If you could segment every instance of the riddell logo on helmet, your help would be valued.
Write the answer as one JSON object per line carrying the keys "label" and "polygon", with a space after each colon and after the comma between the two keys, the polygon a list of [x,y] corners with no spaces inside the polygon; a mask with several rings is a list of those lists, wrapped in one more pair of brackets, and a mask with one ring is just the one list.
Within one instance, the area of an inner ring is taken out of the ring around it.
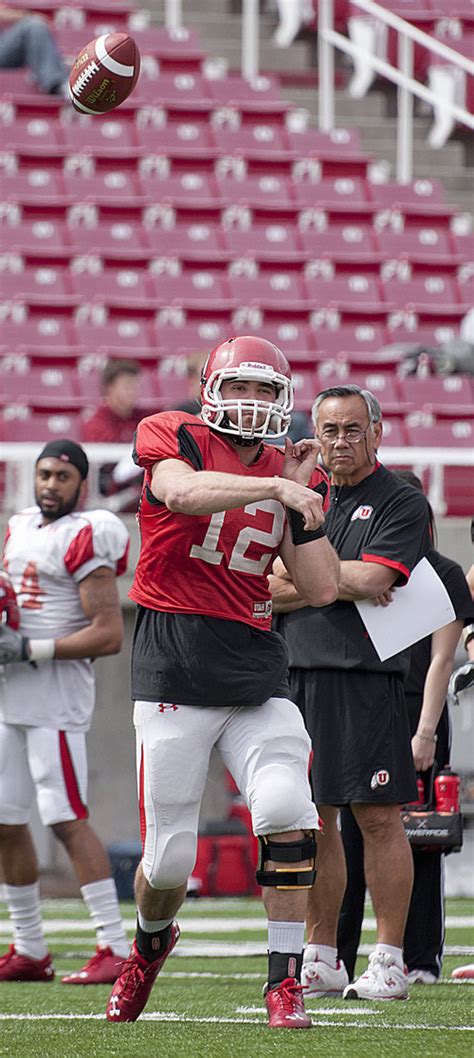
{"label": "riddell logo on helmet", "polygon": [[256,370],[262,371],[269,374],[274,374],[274,369],[271,365],[260,362],[242,362],[240,365],[240,369],[241,371],[245,369]]}
{"label": "riddell logo on helmet", "polygon": [[390,779],[390,774],[388,770],[384,769],[380,769],[373,773],[370,784],[371,789],[374,790],[380,786],[385,786],[389,783]]}

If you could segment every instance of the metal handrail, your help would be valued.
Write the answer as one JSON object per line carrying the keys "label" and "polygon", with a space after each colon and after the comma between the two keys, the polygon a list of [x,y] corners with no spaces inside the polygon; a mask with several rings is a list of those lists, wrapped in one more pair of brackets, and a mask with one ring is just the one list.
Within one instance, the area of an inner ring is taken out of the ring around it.
{"label": "metal handrail", "polygon": [[408,22],[384,8],[372,0],[351,0],[351,4],[374,16],[379,18],[398,32],[445,58],[450,62],[464,68],[467,73],[474,74],[474,63],[467,58],[423,31],[419,30]]}
{"label": "metal handrail", "polygon": [[[466,72],[474,74],[474,64],[468,59],[383,8],[372,0],[352,0],[355,6],[395,29],[398,34],[400,69],[362,50],[333,29],[333,0],[319,0],[318,43],[320,79],[319,108],[319,126],[321,131],[328,132],[335,126],[334,89],[334,65],[333,46],[362,60],[374,70],[399,86],[399,99],[397,167],[397,181],[403,184],[410,183],[413,173],[413,95],[439,107],[439,97],[413,77],[413,43],[418,43],[447,59],[451,63]],[[474,117],[466,109],[443,99],[443,107],[460,122],[474,130]]]}

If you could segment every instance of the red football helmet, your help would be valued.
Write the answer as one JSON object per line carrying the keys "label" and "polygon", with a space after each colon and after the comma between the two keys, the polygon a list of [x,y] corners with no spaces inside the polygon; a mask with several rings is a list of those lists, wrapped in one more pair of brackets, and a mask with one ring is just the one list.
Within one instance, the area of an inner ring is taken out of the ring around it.
{"label": "red football helmet", "polygon": [[[203,368],[201,380],[202,418],[212,428],[249,444],[266,437],[271,431],[273,437],[281,437],[285,435],[290,424],[293,404],[293,389],[289,364],[280,349],[271,342],[259,337],[249,336],[238,336],[219,344],[210,354]],[[233,398],[223,400],[220,387],[225,380],[251,380],[270,382],[275,388],[275,397],[272,401]],[[251,424],[244,425],[244,412],[252,411]],[[236,423],[230,421],[229,411],[236,412]],[[262,415],[262,423],[257,422]]]}
{"label": "red football helmet", "polygon": [[11,580],[6,572],[0,570],[0,623],[5,624],[15,630],[19,630],[20,618],[18,604],[16,594]]}

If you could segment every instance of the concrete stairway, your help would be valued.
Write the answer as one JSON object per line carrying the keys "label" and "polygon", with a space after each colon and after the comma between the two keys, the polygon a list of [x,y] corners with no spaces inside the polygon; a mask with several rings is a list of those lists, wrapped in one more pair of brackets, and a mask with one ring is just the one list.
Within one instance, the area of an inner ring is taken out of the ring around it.
{"label": "concrete stairway", "polygon": [[[261,1],[260,34],[260,69],[291,76],[297,85],[286,84],[281,87],[281,95],[289,101],[310,111],[312,124],[317,127],[318,95],[316,84],[316,40],[314,34],[305,33],[288,48],[280,49],[271,42],[276,23],[276,14],[265,10],[265,4]],[[355,101],[341,88],[336,94],[336,121],[338,126],[357,127],[360,131],[363,148],[375,159],[390,162],[390,175],[395,179],[396,169],[396,118],[394,114],[395,89],[385,84],[371,91],[363,101]],[[451,139],[441,150],[434,150],[425,143],[431,123],[431,115],[417,115],[415,119],[414,177],[439,179],[445,185],[447,201],[465,212],[473,212],[474,188],[473,169],[467,168],[464,144],[460,139]],[[231,70],[239,70],[241,62],[241,5],[239,0],[183,0],[183,22],[198,31],[203,48],[208,54],[225,58]],[[162,23],[164,19],[164,0],[143,0],[153,14],[153,22]],[[315,87],[297,87],[298,74],[304,84],[306,74],[312,71],[315,77]]]}

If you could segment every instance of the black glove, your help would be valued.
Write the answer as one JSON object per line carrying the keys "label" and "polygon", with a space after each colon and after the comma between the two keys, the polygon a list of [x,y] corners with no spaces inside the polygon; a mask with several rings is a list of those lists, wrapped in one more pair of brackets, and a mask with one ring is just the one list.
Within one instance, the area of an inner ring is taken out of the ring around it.
{"label": "black glove", "polygon": [[14,662],[29,661],[30,657],[29,639],[23,636],[6,625],[0,625],[0,666]]}

